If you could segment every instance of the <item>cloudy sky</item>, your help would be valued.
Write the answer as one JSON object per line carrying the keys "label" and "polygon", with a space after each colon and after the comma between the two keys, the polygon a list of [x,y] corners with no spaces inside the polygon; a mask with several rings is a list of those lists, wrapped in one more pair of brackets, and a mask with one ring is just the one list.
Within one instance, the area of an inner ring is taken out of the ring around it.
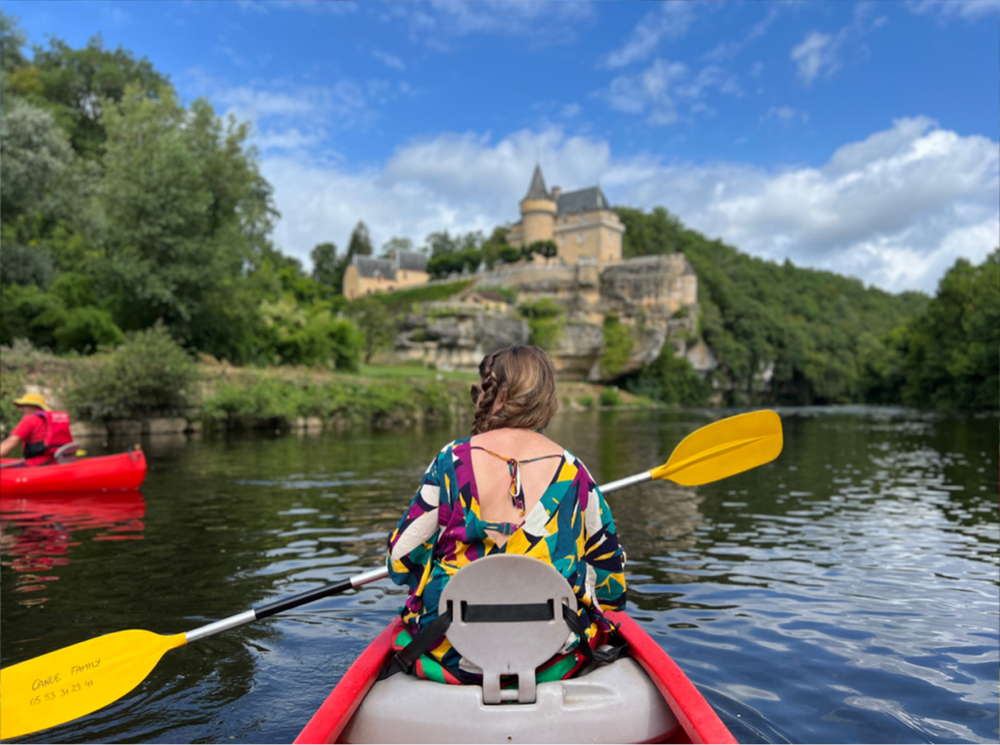
{"label": "cloudy sky", "polygon": [[894,292],[913,288],[933,293],[943,272],[961,255],[979,263],[1000,241],[1000,105],[1000,0],[708,2],[257,2],[7,2],[4,11],[16,15],[34,43],[52,34],[77,47],[99,32],[110,47],[121,44],[168,74],[185,102],[206,96],[218,111],[253,121],[262,166],[282,215],[273,236],[283,252],[305,259],[315,243],[331,240],[342,249],[359,218],[368,224],[377,247],[395,235],[421,242],[429,232],[483,230],[519,219],[518,208],[537,160],[548,182],[569,190],[600,184],[612,203],[648,209],[661,204],[693,228],[759,257],[837,271]]}

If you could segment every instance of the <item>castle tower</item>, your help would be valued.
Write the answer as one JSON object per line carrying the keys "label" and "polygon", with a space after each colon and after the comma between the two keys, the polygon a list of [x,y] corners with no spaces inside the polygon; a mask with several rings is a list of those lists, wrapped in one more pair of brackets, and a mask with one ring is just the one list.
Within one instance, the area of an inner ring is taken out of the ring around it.
{"label": "castle tower", "polygon": [[522,217],[522,245],[529,245],[537,241],[553,241],[557,203],[548,192],[539,166],[537,165],[527,194],[520,204],[520,209]]}

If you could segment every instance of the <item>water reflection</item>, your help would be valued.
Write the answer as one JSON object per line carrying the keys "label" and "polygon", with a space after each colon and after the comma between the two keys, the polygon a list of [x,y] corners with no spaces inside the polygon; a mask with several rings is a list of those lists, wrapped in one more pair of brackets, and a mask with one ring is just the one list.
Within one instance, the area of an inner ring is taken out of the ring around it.
{"label": "water reflection", "polygon": [[[3,565],[17,571],[15,592],[25,594],[17,600],[20,605],[44,604],[50,598],[39,594],[48,591],[48,583],[61,579],[56,568],[72,564],[71,549],[81,545],[82,540],[104,541],[142,540],[146,505],[140,491],[115,493],[42,494],[26,496],[0,496],[0,545],[4,556]],[[88,535],[82,531],[94,531]]]}

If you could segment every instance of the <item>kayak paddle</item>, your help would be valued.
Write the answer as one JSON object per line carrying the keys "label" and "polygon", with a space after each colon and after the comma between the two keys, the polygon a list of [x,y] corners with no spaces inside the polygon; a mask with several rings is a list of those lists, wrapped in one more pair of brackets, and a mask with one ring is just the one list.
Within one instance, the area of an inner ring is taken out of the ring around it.
{"label": "kayak paddle", "polygon": [[[212,635],[388,577],[388,569],[381,567],[262,606],[183,633],[166,636],[143,630],[127,630],[97,637],[0,670],[0,739],[8,739],[56,726],[96,711],[129,693],[147,677],[166,652]],[[780,418],[772,411],[758,411],[727,418],[706,426],[689,435],[675,449],[667,463],[655,469],[599,487],[606,493],[649,480],[668,479],[683,485],[698,485],[718,480],[774,460],[783,448]]]}

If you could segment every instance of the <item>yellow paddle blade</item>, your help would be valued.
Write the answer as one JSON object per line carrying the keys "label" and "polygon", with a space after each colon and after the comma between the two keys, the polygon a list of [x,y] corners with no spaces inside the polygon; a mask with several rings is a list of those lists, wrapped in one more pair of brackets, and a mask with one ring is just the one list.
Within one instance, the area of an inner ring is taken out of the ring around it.
{"label": "yellow paddle blade", "polygon": [[128,630],[95,638],[0,670],[0,739],[4,740],[58,725],[88,714],[113,702],[126,694],[143,681],[166,652],[186,644],[185,634],[165,636],[142,630]]}
{"label": "yellow paddle blade", "polygon": [[716,481],[772,461],[780,454],[783,444],[781,420],[774,411],[763,410],[739,415],[724,419],[693,432],[678,445],[666,464],[650,471],[653,479],[669,479],[684,486],[694,486]]}

